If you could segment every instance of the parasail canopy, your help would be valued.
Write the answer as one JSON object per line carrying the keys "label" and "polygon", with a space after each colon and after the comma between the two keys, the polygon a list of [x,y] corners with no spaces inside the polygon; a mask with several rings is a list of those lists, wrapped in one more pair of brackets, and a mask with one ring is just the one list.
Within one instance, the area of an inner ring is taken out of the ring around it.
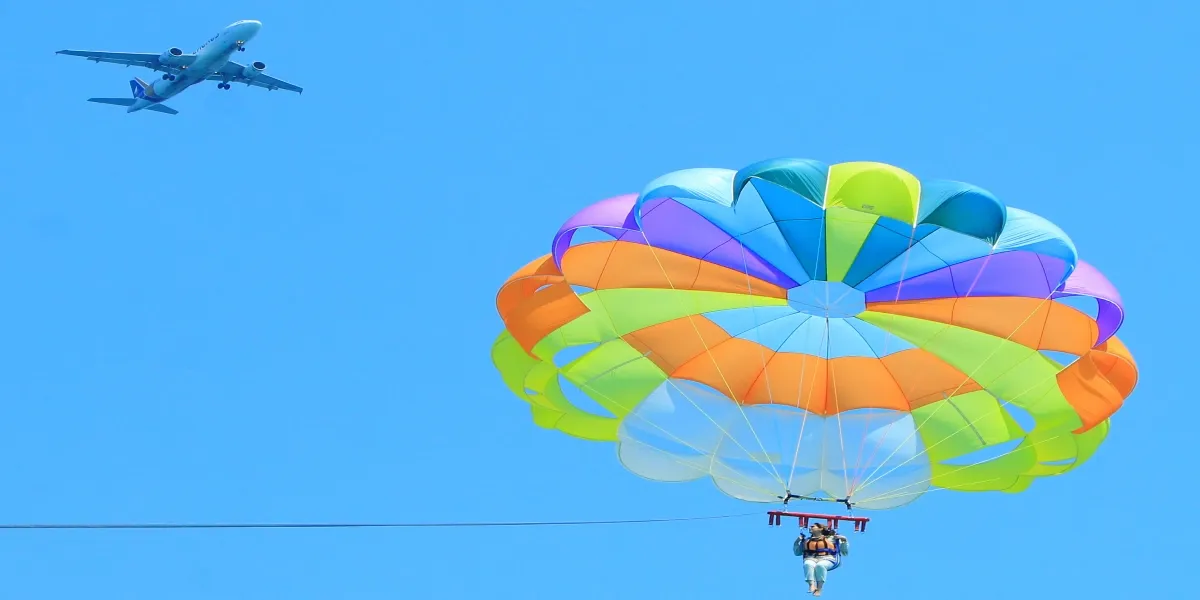
{"label": "parasail canopy", "polygon": [[722,492],[747,501],[774,502],[788,496],[852,500],[856,507],[884,509],[904,504],[933,489],[1020,492],[1036,478],[1065,473],[1086,461],[1106,437],[1110,417],[1131,393],[1138,377],[1133,357],[1115,335],[1124,317],[1118,291],[1098,270],[1079,259],[1075,245],[1060,228],[1033,213],[1006,206],[986,191],[965,183],[921,180],[894,166],[874,162],[826,163],[779,158],[740,169],[692,169],[665,174],[636,193],[600,201],[576,213],[549,242],[550,252],[515,272],[499,290],[496,305],[506,327],[494,344],[493,359],[510,391],[529,403],[535,423],[576,437],[616,443],[622,465],[644,478],[672,482],[710,478]]}

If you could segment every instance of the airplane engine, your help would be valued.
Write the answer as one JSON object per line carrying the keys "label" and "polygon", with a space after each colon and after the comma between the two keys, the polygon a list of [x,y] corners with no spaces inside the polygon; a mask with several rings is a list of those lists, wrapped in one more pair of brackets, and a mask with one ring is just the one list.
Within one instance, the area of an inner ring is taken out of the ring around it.
{"label": "airplane engine", "polygon": [[158,59],[160,64],[172,66],[179,64],[179,58],[183,55],[183,51],[179,48],[172,47],[160,55]]}
{"label": "airplane engine", "polygon": [[255,77],[260,73],[266,69],[266,64],[261,61],[255,61],[244,67],[242,72],[242,76],[247,79],[251,79]]}

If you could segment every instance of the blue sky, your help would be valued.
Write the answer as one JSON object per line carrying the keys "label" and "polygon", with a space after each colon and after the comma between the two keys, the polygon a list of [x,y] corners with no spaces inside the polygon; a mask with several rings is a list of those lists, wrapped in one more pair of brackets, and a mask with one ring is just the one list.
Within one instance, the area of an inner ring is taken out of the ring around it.
{"label": "blue sky", "polygon": [[[1187,348],[1199,332],[1186,300],[1194,294],[1194,167],[1199,156],[1192,3],[892,2],[266,2],[154,4],[115,0],[63,9],[13,3],[0,68],[13,92],[0,96],[0,277],[5,282],[0,359],[0,522],[535,520],[683,516],[757,511],[702,484],[669,485],[646,482],[621,469],[611,449],[532,427],[526,408],[502,387],[487,353],[500,324],[492,304],[496,288],[513,270],[548,250],[552,233],[577,209],[679,168],[736,167],[774,156],[889,161],[922,177],[967,180],[1059,224],[1121,290],[1129,314],[1121,335],[1139,361],[1141,380],[1098,455],[1083,468],[1018,495],[931,494],[904,508],[879,514],[825,594],[832,598],[1123,598],[1134,585],[1151,595],[1182,589],[1197,526],[1153,517],[1194,510],[1194,362]],[[0,596],[31,599],[444,598],[740,598],[801,594],[800,566],[789,550],[794,529],[772,530],[756,516],[732,521],[565,529],[300,531],[0,532]],[[303,95],[206,85],[170,102],[180,115],[136,114],[83,101],[90,96],[124,96],[135,71],[52,54],[64,48],[158,52],[176,44],[189,52],[226,24],[249,17],[265,23],[244,58],[266,61],[270,73],[307,88]],[[1118,556],[1148,557],[1122,567]]]}

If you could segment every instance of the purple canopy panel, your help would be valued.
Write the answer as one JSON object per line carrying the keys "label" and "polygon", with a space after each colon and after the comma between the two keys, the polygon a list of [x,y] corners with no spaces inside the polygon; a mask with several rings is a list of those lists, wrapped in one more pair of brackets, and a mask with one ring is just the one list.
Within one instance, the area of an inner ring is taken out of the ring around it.
{"label": "purple canopy panel", "polygon": [[1047,284],[1047,279],[1058,280],[1066,269],[1066,264],[1061,260],[1024,251],[1010,251],[969,260],[868,292],[866,302],[896,301],[939,298],[994,296],[1014,296],[1038,298],[1048,298],[1052,288]]}
{"label": "purple canopy panel", "polygon": [[553,238],[552,251],[556,266],[560,268],[563,255],[570,246],[574,232],[579,228],[594,227],[606,231],[615,237],[618,233],[610,230],[621,230],[635,228],[631,211],[637,200],[639,194],[625,194],[596,202],[584,208],[571,217],[559,230]]}
{"label": "purple canopy panel", "polygon": [[686,255],[724,266],[786,288],[794,287],[799,284],[765,261],[752,251],[694,211],[671,199],[656,199],[645,204],[641,231],[637,227],[633,213],[637,195],[625,195],[601,201],[584,209],[567,221],[554,237],[553,252],[555,263],[560,267],[563,255],[570,246],[574,231],[586,227],[601,229],[622,241],[645,244]]}
{"label": "purple canopy panel", "polygon": [[1102,344],[1115,334],[1123,321],[1123,302],[1116,288],[1098,269],[1083,261],[1079,261],[1074,272],[1054,295],[1055,298],[1073,296],[1091,297],[1097,300],[1098,308],[1097,321],[1099,333],[1096,345]]}

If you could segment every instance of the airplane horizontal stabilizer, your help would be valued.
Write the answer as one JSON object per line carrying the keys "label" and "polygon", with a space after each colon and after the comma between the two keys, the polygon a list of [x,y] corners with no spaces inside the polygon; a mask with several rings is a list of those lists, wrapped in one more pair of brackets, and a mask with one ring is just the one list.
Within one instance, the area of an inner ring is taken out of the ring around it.
{"label": "airplane horizontal stabilizer", "polygon": [[92,102],[122,106],[131,106],[136,100],[132,98],[89,98],[88,101]]}
{"label": "airplane horizontal stabilizer", "polygon": [[[137,99],[129,98],[89,98],[88,101],[98,103],[114,105],[127,107],[133,105]],[[143,109],[173,115],[178,114],[178,111],[162,104],[154,104],[147,106]]]}

